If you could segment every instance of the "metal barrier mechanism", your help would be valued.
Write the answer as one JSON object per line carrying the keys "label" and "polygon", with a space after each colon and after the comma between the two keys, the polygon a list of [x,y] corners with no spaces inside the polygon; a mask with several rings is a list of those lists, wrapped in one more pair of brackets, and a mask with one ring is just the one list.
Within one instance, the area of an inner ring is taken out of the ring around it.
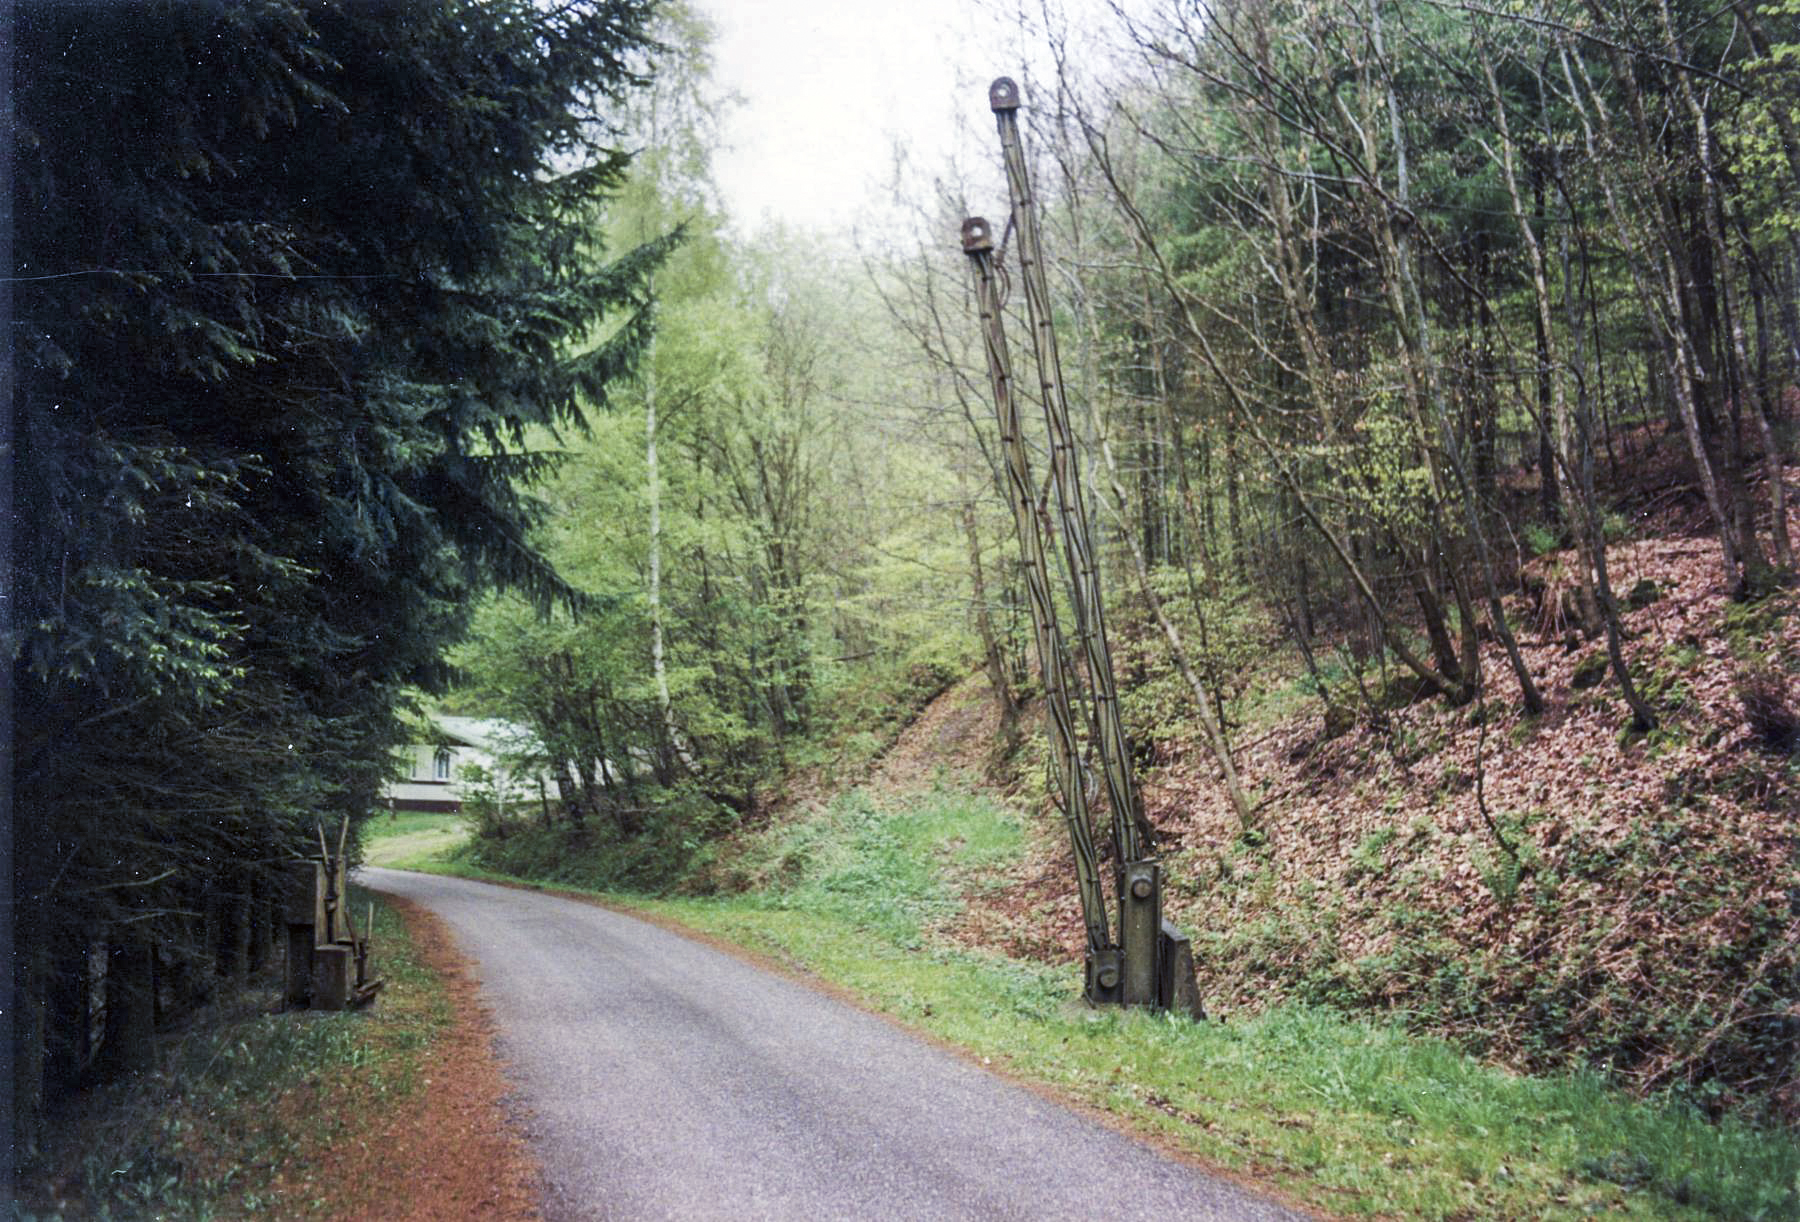
{"label": "metal barrier mechanism", "polygon": [[989,101],[997,122],[1011,200],[1010,233],[1015,234],[1050,455],[1050,489],[1062,542],[1079,658],[1087,677],[1087,719],[1103,772],[1118,911],[1116,940],[1105,904],[1074,708],[1082,693],[1052,599],[1044,535],[1050,524],[1037,505],[1004,329],[1002,269],[989,222],[976,216],[962,224],[962,245],[974,271],[980,322],[1005,461],[1005,479],[1021,550],[1037,655],[1042,669],[1056,799],[1071,838],[1087,941],[1085,992],[1090,1002],[1174,1009],[1202,1018],[1189,940],[1162,915],[1162,871],[1152,855],[1152,833],[1144,813],[1120,714],[1105,621],[1098,565],[1082,489],[1080,464],[1062,379],[1038,223],[1016,117],[1021,98],[1016,82],[1002,76],[989,89]]}

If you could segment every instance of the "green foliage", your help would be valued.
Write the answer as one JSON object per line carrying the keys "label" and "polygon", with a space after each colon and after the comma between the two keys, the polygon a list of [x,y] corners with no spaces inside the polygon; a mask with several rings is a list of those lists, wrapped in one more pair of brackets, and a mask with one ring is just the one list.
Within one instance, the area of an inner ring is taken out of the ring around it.
{"label": "green foliage", "polygon": [[[1509,1061],[1549,1073],[1579,1062],[1627,1081],[1663,1083],[1712,1114],[1730,1112],[1779,1124],[1781,1102],[1774,1086],[1791,1080],[1794,1025],[1783,1003],[1795,960],[1784,906],[1747,901],[1742,881],[1757,859],[1705,813],[1704,800],[1673,779],[1656,816],[1609,828],[1561,809],[1554,854],[1532,832],[1546,812],[1493,811],[1503,846],[1485,829],[1451,836],[1429,822],[1371,833],[1360,843],[1343,878],[1274,892],[1254,858],[1240,858],[1195,897],[1184,918],[1198,929],[1195,954],[1220,991],[1234,989],[1244,974],[1261,983],[1241,993],[1247,1000],[1271,987],[1308,1004],[1403,1015],[1416,1030],[1446,1034],[1475,1055],[1503,1053]],[[1664,952],[1609,959],[1608,951],[1626,930],[1657,929]],[[1468,922],[1469,895],[1445,886],[1444,872],[1462,863],[1484,892],[1474,928]]]}
{"label": "green foliage", "polygon": [[[861,792],[846,796],[792,825],[771,828],[751,847],[761,885],[740,896],[653,903],[650,910],[735,941],[858,993],[863,1001],[1022,1077],[1108,1111],[1212,1163],[1258,1174],[1333,1212],[1475,1217],[1580,1217],[1602,1212],[1639,1216],[1777,1218],[1794,1210],[1800,1149],[1789,1134],[1707,1117],[1680,1100],[1635,1101],[1589,1073],[1528,1077],[1497,1070],[1444,1043],[1297,1004],[1200,1025],[1165,1016],[1088,1009],[1077,1002],[1074,972],[957,948],[931,933],[931,923],[956,907],[958,868],[1004,859],[1017,850],[1016,816],[938,791],[882,808]],[[1446,1003],[1481,1007],[1483,982],[1460,980],[1458,965],[1439,959],[1436,988]]]}
{"label": "green foliage", "polygon": [[697,864],[707,843],[733,828],[737,815],[687,787],[647,787],[634,801],[638,804],[629,817],[630,831],[559,823],[550,825],[524,818],[513,819],[470,841],[450,857],[451,869],[469,868],[479,875],[495,875],[575,888],[654,894],[669,892]]}
{"label": "green foliage", "polygon": [[[455,656],[462,673],[459,706],[532,726],[562,778],[562,814],[578,824],[602,816],[633,837],[646,788],[688,785],[745,814],[787,767],[865,760],[884,747],[911,711],[969,663],[970,636],[960,616],[946,621],[942,607],[963,593],[955,555],[934,538],[943,517],[888,513],[886,505],[924,502],[941,495],[931,461],[846,406],[891,392],[875,358],[888,341],[875,328],[860,272],[786,234],[735,244],[710,208],[709,162],[716,112],[702,97],[710,30],[682,8],[657,29],[679,64],[632,115],[650,137],[651,152],[632,167],[607,231],[637,240],[684,224],[685,241],[656,272],[656,339],[636,377],[614,397],[621,410],[602,419],[534,489],[550,509],[531,537],[560,570],[593,596],[577,613],[536,620],[525,600],[496,600],[481,607],[470,642]],[[637,762],[612,786],[595,769],[600,759]]]}
{"label": "green foliage", "polygon": [[1595,650],[1583,656],[1571,673],[1571,687],[1577,690],[1583,690],[1597,686],[1605,681],[1610,672],[1610,660],[1605,650]]}
{"label": "green foliage", "polygon": [[1759,205],[1768,210],[1767,224],[1791,235],[1800,231],[1800,207],[1791,195],[1773,186],[1792,173],[1792,148],[1783,148],[1782,133],[1775,111],[1783,111],[1789,127],[1800,126],[1800,107],[1793,100],[1800,91],[1800,37],[1795,34],[1796,7],[1791,0],[1776,0],[1753,6],[1763,26],[1760,40],[1770,40],[1742,67],[1745,74],[1756,82],[1755,92],[1746,99],[1741,122],[1733,125],[1727,140],[1744,177],[1740,189],[1755,196]]}
{"label": "green foliage", "polygon": [[1352,868],[1363,874],[1380,874],[1384,867],[1383,854],[1388,845],[1392,843],[1398,834],[1396,829],[1389,827],[1370,833],[1361,840],[1352,855]]}
{"label": "green foliage", "polygon": [[1752,600],[1734,602],[1726,608],[1724,616],[1724,633],[1734,656],[1746,662],[1770,661],[1770,647],[1781,638],[1777,630],[1783,619],[1795,613],[1796,598],[1790,591]]}
{"label": "green foliage", "polygon": [[[1164,567],[1152,575],[1166,613],[1178,628],[1200,681],[1225,710],[1227,722],[1265,716],[1265,696],[1253,693],[1253,680],[1265,658],[1270,629],[1267,611],[1238,583],[1215,580],[1198,589],[1191,588],[1184,570]],[[1121,642],[1119,664],[1143,671],[1139,680],[1121,685],[1121,707],[1135,738],[1149,742],[1177,733],[1194,722],[1193,692],[1167,655],[1167,650],[1159,636]],[[1247,707],[1252,700],[1259,702],[1257,709]]]}
{"label": "green foliage", "polygon": [[902,948],[918,949],[932,927],[956,914],[963,905],[956,883],[972,874],[1004,864],[1022,851],[1022,831],[1015,817],[982,799],[960,796],[941,789],[894,809],[875,805],[864,790],[842,794],[813,816],[780,828],[756,853],[765,863],[759,872],[771,881],[766,900],[776,907],[826,915],[874,933]]}
{"label": "green foliage", "polygon": [[[285,1167],[295,1179],[307,1172],[293,1162],[300,1151],[316,1152],[322,1128],[374,1119],[404,1102],[418,1087],[417,1056],[444,1029],[450,1017],[441,982],[417,957],[398,913],[376,898],[374,935],[380,975],[387,981],[380,1005],[364,1011],[270,1013],[266,992],[230,998],[192,1018],[179,1034],[167,1038],[153,1071],[95,1091],[79,1103],[84,1148],[54,1150],[64,1175],[56,1186],[25,1181],[13,1215],[25,1218],[135,1219],[159,1217],[206,1220],[263,1213],[274,1170]],[[357,1090],[327,1107],[279,1107],[284,1094],[298,1088],[314,1090],[353,1074]],[[47,1186],[74,1197],[66,1214],[43,1194]],[[372,897],[356,888],[350,900],[358,915]]]}
{"label": "green foliage", "polygon": [[1525,523],[1522,535],[1526,546],[1533,556],[1540,557],[1559,550],[1564,546],[1564,540],[1559,530],[1551,525],[1535,521]]}
{"label": "green foliage", "polygon": [[[656,240],[610,261],[588,239],[596,213],[624,170],[603,115],[642,75],[648,2],[604,0],[545,9],[524,2],[314,6],[268,4],[32,6],[15,21],[16,103],[13,458],[17,504],[6,635],[17,738],[19,992],[29,1016],[49,970],[120,931],[189,944],[188,917],[209,887],[243,890],[312,841],[314,821],[366,815],[390,766],[409,692],[443,685],[443,654],[484,585],[507,585],[539,603],[582,601],[524,536],[539,511],[519,487],[553,462],[534,442],[573,429],[628,369],[647,338],[644,283],[670,244]],[[27,1122],[42,1102],[30,1068],[17,1098]],[[107,65],[101,87],[84,66]]]}
{"label": "green foliage", "polygon": [[507,816],[505,805],[506,794],[502,787],[502,775],[477,763],[469,762],[457,769],[463,813],[473,822],[476,836],[492,836],[504,833],[503,822]]}
{"label": "green foliage", "polygon": [[1485,844],[1475,851],[1474,858],[1477,870],[1485,886],[1502,909],[1509,908],[1519,896],[1522,880],[1537,870],[1539,857],[1536,841],[1525,835],[1523,821],[1501,811],[1494,816],[1495,829],[1490,835],[1499,843]]}
{"label": "green foliage", "polygon": [[902,656],[865,662],[854,668],[835,668],[821,677],[818,721],[806,745],[795,756],[795,763],[826,765],[836,771],[864,765],[892,745],[899,733],[933,700],[967,672],[966,643],[940,636],[928,639]]}

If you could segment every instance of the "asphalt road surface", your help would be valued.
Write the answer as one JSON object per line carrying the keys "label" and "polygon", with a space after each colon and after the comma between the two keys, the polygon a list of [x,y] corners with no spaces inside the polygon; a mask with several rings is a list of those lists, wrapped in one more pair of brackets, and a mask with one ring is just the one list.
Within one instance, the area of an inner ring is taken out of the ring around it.
{"label": "asphalt road surface", "polygon": [[705,945],[599,907],[528,891],[425,875],[366,868],[359,878],[369,886],[425,904],[444,919],[475,966],[547,1185],[548,1219],[984,1219],[1271,1219],[1297,1216],[1039,1097],[861,1011]]}

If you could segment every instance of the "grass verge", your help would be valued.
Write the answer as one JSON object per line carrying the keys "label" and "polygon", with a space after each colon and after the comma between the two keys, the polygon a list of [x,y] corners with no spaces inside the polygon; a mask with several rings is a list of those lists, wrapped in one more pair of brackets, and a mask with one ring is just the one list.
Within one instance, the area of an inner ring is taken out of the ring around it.
{"label": "grass verge", "polygon": [[467,843],[472,833],[467,820],[462,815],[408,812],[375,816],[363,829],[364,864],[394,869],[425,869]]}
{"label": "grass verge", "polygon": [[[376,1118],[417,1091],[419,1058],[452,1017],[441,981],[418,958],[397,913],[376,899],[374,936],[379,972],[388,981],[375,1007],[353,1012],[272,1012],[279,994],[273,989],[249,990],[199,1016],[182,1032],[165,1037],[156,1068],[90,1093],[68,1118],[60,1147],[83,1152],[55,1173],[27,1185],[12,1214],[21,1219],[91,1218],[95,1219],[288,1217],[313,1212],[326,1193],[310,1178],[316,1151],[366,1131]],[[355,911],[363,912],[370,897],[353,887]]]}
{"label": "grass verge", "polygon": [[613,894],[609,899],[739,945],[851,991],[865,1004],[1027,1081],[1111,1114],[1165,1146],[1335,1213],[1426,1217],[1793,1217],[1800,1208],[1800,1142],[1728,1119],[1716,1124],[1677,1100],[1636,1100],[1592,1076],[1525,1077],[1487,1066],[1440,1042],[1319,1009],[1284,1007],[1227,1023],[1194,1024],[1148,1013],[1088,1010],[1078,1002],[1076,971],[957,946],[940,934],[984,868],[1022,850],[1019,817],[980,797],[941,789],[884,805],[856,791],[796,822],[772,827],[746,851],[744,874],[758,882],[747,894],[699,899],[653,899]]}

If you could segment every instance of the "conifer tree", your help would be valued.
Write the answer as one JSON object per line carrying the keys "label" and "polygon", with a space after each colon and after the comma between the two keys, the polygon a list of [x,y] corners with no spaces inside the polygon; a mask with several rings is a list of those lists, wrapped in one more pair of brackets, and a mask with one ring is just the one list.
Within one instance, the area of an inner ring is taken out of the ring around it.
{"label": "conifer tree", "polygon": [[56,1006],[85,1006],[85,983],[68,979],[92,948],[147,947],[167,976],[197,979],[213,972],[212,936],[193,916],[218,898],[265,895],[270,868],[301,851],[316,821],[367,813],[399,738],[403,692],[442,683],[443,657],[481,587],[514,587],[542,604],[581,598],[526,541],[535,507],[517,488],[551,461],[526,439],[581,427],[584,405],[602,405],[647,338],[644,284],[668,243],[648,243],[607,262],[594,249],[595,218],[626,166],[604,117],[644,78],[650,0],[319,5],[263,2],[27,4],[17,13],[13,420],[17,507],[9,646],[15,706],[20,1119],[27,1121],[91,1059]]}

